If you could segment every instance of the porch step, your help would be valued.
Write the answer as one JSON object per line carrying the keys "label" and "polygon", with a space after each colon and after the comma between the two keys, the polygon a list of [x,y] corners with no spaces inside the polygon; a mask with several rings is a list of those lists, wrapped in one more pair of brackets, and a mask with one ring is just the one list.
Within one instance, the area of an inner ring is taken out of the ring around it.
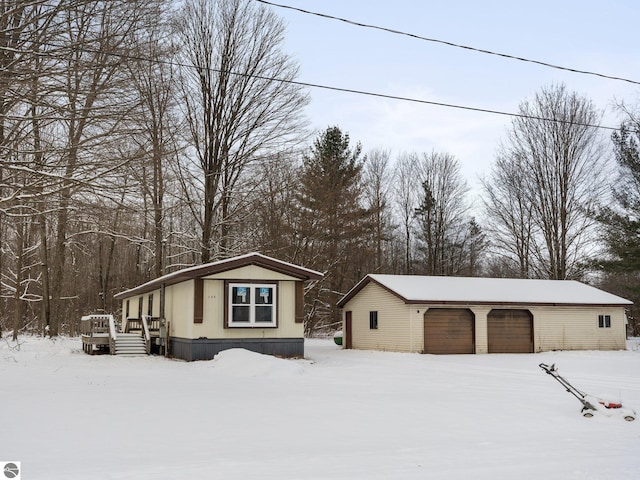
{"label": "porch step", "polygon": [[147,355],[145,341],[141,335],[136,333],[118,333],[115,342],[115,354],[122,356],[134,356]]}

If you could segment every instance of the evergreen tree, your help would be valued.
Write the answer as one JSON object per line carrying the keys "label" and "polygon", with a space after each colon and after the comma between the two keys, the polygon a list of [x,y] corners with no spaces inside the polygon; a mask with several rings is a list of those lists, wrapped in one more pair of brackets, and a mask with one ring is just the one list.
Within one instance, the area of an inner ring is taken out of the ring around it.
{"label": "evergreen tree", "polygon": [[373,212],[363,207],[362,171],[364,160],[360,143],[351,148],[349,135],[335,126],[325,129],[314,142],[309,152],[304,158],[300,181],[300,192],[297,199],[299,232],[297,233],[298,247],[302,254],[298,257],[305,265],[325,273],[325,277],[321,284],[316,285],[310,297],[313,303],[308,315],[307,332],[334,325],[339,321],[339,313],[335,306],[338,299],[364,275],[359,266],[365,263],[362,259],[371,256],[370,223]]}
{"label": "evergreen tree", "polygon": [[[602,282],[608,290],[631,300],[637,305],[640,300],[640,140],[640,125],[636,122],[631,121],[622,125],[619,131],[612,135],[614,154],[619,174],[613,192],[614,201],[612,205],[604,207],[599,211],[598,219],[604,226],[602,239],[606,248],[607,258],[598,260],[597,265],[605,274]],[[640,335],[640,321],[635,318],[633,310],[629,314],[629,324],[633,335]]]}
{"label": "evergreen tree", "polygon": [[612,135],[615,157],[619,171],[618,180],[613,190],[614,205],[602,208],[599,214],[599,220],[609,227],[604,230],[603,239],[610,257],[601,263],[607,271],[640,271],[640,152],[639,148],[640,132],[637,126],[628,123],[622,125],[620,130]]}

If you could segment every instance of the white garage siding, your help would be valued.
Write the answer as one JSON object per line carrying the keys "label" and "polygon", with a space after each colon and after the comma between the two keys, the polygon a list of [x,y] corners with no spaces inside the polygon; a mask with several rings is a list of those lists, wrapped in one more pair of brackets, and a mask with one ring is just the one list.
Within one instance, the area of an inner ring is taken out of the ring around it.
{"label": "white garage siding", "polygon": [[[626,348],[625,312],[623,307],[530,307],[529,309],[534,317],[534,348],[535,352],[558,350],[614,350]],[[598,315],[609,315],[611,320],[611,328],[600,328],[598,324]]]}
{"label": "white garage siding", "polygon": [[[492,309],[502,309],[509,308],[529,310],[533,316],[534,352],[538,352],[558,350],[614,350],[626,348],[626,338],[625,311],[624,307],[598,307],[594,306],[582,307],[543,306],[522,305],[506,307],[502,305],[488,306],[470,306],[469,308],[475,315],[475,331],[476,353],[488,353],[487,316]],[[598,323],[598,315],[609,315],[611,320],[611,328],[599,328]],[[432,308],[441,307],[445,305],[431,305]],[[416,306],[423,311],[427,306]]]}
{"label": "white garage siding", "polygon": [[[347,311],[352,311],[352,348],[357,349],[368,349],[388,351],[421,352],[424,344],[423,333],[423,319],[422,314],[413,315],[414,308],[401,300],[376,284],[370,283],[363,288],[359,295],[346,304],[343,308],[343,329],[345,333],[344,316]],[[377,311],[378,329],[370,329],[370,311]]]}

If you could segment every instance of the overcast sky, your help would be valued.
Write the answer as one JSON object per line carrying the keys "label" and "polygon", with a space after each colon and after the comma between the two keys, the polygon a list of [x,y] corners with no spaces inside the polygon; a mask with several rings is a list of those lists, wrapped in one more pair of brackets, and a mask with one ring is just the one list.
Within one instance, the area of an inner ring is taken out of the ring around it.
{"label": "overcast sky", "polygon": [[[271,7],[287,24],[286,49],[301,65],[300,81],[336,87],[507,112],[516,112],[520,101],[530,97],[543,86],[563,82],[568,88],[589,97],[604,113],[603,124],[616,127],[620,120],[613,107],[616,101],[639,103],[640,85],[583,75],[360,27],[283,8]],[[509,1],[463,1],[429,2],[416,0],[272,0],[278,3],[422,36],[564,66],[640,81],[640,64],[638,30],[640,2],[632,0],[602,2],[565,0]],[[349,134],[353,142],[360,141],[365,151],[375,148],[390,149],[394,158],[403,152],[447,152],[459,158],[465,178],[474,187],[479,176],[488,172],[497,145],[510,123],[509,117],[312,88],[307,114],[313,127],[319,131],[335,124]]]}

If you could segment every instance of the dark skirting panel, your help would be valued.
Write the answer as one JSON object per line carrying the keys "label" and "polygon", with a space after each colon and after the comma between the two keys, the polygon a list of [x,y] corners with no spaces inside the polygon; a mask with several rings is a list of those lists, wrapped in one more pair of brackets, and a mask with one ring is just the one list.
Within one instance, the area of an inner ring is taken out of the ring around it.
{"label": "dark skirting panel", "polygon": [[205,360],[213,359],[215,355],[224,350],[235,348],[241,348],[258,353],[271,355],[288,358],[293,357],[304,357],[304,338],[245,339],[190,339],[175,337],[170,338],[169,352],[172,357],[188,361]]}

